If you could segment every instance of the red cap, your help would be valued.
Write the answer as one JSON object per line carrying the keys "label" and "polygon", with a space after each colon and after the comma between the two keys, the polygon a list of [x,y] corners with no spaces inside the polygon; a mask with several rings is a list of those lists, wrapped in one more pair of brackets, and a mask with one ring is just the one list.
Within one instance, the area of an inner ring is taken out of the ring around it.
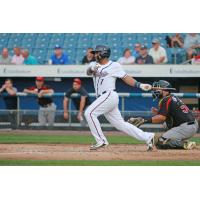
{"label": "red cap", "polygon": [[76,78],[72,81],[74,82],[80,85],[81,85],[81,80],[78,78]]}
{"label": "red cap", "polygon": [[44,81],[45,80],[44,77],[36,77],[36,81]]}

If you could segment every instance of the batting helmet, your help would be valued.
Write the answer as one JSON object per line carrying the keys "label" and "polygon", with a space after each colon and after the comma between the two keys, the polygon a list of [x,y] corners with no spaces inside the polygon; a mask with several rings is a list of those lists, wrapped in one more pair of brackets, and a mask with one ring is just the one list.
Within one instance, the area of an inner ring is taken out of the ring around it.
{"label": "batting helmet", "polygon": [[99,53],[102,59],[103,58],[109,58],[111,53],[111,51],[109,47],[107,46],[101,45],[97,45],[99,46],[96,46],[95,50],[91,51],[92,54],[94,54],[98,52],[99,52]]}
{"label": "batting helmet", "polygon": [[[153,90],[152,93],[152,95],[154,99],[161,98],[162,98],[162,91],[169,91],[167,92],[171,92],[171,91],[176,89],[172,88],[171,84],[167,81],[163,80],[159,80],[158,82],[154,82],[152,86],[155,87],[159,88],[156,90]],[[161,92],[161,90],[159,90],[160,87],[162,90]],[[163,88],[165,89],[162,89]]]}

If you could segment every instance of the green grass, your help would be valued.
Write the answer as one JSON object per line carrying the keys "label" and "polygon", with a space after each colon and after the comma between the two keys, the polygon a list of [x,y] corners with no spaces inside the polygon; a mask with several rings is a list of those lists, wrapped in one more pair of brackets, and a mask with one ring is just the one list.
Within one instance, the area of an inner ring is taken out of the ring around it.
{"label": "green grass", "polygon": [[[166,160],[156,161],[157,160],[149,161],[137,161],[115,160],[106,161],[100,160],[89,160],[83,161],[85,160],[0,160],[0,166],[200,166],[200,160],[194,161]],[[25,134],[21,135],[13,134],[0,134],[0,144],[90,144],[95,142],[92,136],[84,135],[33,135]],[[111,144],[141,144],[143,143],[131,137],[124,135],[114,135],[110,136],[107,136],[108,140]],[[192,138],[191,140],[196,142],[200,145],[200,138]]]}
{"label": "green grass", "polygon": [[113,160],[102,161],[100,160],[96,161],[90,160],[83,161],[83,160],[36,160],[0,160],[0,166],[200,166],[200,161],[172,161],[168,160],[158,161],[131,161]]}
{"label": "green grass", "polygon": [[[14,135],[2,134],[4,135],[0,134],[0,144],[34,144],[38,143],[43,144],[89,144],[94,143],[94,140],[92,136],[84,135],[25,135],[27,134],[21,135],[12,134]],[[108,140],[111,144],[141,144],[144,142],[141,142],[131,137],[124,135],[114,135],[112,136],[107,136]],[[200,138],[192,138],[191,140],[196,142],[200,144]]]}
{"label": "green grass", "polygon": [[[3,144],[33,144],[37,143],[44,144],[89,144],[94,143],[94,140],[92,136],[84,135],[2,135],[1,133],[0,138],[0,143]],[[109,136],[107,137],[111,144],[141,144],[141,142],[134,139],[128,136],[124,136],[120,135],[118,136]]]}

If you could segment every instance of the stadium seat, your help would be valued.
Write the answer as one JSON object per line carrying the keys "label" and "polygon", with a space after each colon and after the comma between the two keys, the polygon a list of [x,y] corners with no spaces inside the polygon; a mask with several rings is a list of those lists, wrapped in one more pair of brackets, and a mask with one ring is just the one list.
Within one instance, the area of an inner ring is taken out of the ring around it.
{"label": "stadium seat", "polygon": [[120,45],[124,48],[130,48],[130,49],[134,48],[134,45],[136,41],[128,42],[124,42],[126,41],[122,42],[122,45]]}
{"label": "stadium seat", "polygon": [[0,37],[1,39],[4,38],[5,39],[9,39],[9,38],[11,34],[9,33],[0,33]]}
{"label": "stadium seat", "polygon": [[122,55],[123,51],[123,48],[119,47],[117,48],[111,48],[111,58],[113,61],[117,61]]}
{"label": "stadium seat", "polygon": [[42,64],[46,63],[46,50],[44,49],[35,49],[32,54],[37,60],[39,64]]}
{"label": "stadium seat", "polygon": [[76,52],[76,61],[77,63],[81,63],[82,58],[86,55],[87,49],[88,48],[77,48],[75,52]]}
{"label": "stadium seat", "polygon": [[92,46],[93,47],[94,47],[98,45],[106,44],[106,38],[104,37],[93,37],[92,40],[92,44],[91,42]]}
{"label": "stadium seat", "polygon": [[9,48],[20,47],[21,47],[22,41],[22,39],[18,37],[14,38],[16,37],[13,37],[9,39],[7,47]]}
{"label": "stadium seat", "polygon": [[109,40],[106,42],[106,46],[107,45],[112,48],[112,47],[116,47],[117,49],[117,47],[121,47],[121,41],[120,40],[112,41],[114,40]]}
{"label": "stadium seat", "polygon": [[[172,36],[175,33],[52,33],[14,33],[0,33],[0,51],[4,47],[8,48],[11,54],[13,54],[13,48],[18,46],[22,48],[27,48],[30,52],[35,54],[40,62],[42,63],[43,57],[48,58],[52,55],[54,46],[58,44],[62,46],[64,50],[66,50],[68,55],[73,63],[80,63],[80,62],[85,54],[88,47],[94,47],[101,44],[109,45],[113,52],[111,59],[116,60],[121,56],[124,49],[127,48],[133,49],[135,43],[139,42],[145,45],[150,49],[152,46],[152,39],[157,38],[160,40],[161,44],[164,48],[168,48],[165,39],[166,35]],[[186,54],[185,50],[180,48],[176,48],[176,57],[174,54],[174,49],[167,49],[168,58],[170,63],[176,62],[180,63],[184,62],[186,58]],[[184,39],[186,34],[181,34]],[[35,52],[39,50],[38,54]],[[44,49],[42,51],[38,49]]]}

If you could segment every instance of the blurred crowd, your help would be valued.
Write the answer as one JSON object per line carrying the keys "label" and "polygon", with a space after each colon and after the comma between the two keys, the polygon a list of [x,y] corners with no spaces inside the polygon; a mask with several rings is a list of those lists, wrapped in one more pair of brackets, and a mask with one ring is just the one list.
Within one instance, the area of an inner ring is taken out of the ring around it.
{"label": "blurred crowd", "polygon": [[[39,106],[38,117],[38,121],[40,126],[53,126],[55,121],[56,109],[56,105],[53,101],[52,96],[54,92],[53,88],[45,84],[45,77],[36,77],[35,81],[35,85],[30,86],[21,91],[27,94],[35,96],[37,100]],[[86,122],[83,114],[85,109],[89,106],[91,102],[88,93],[84,87],[80,78],[75,78],[70,89],[66,92],[63,101],[63,117],[65,121],[69,120],[69,112],[68,114],[69,100],[73,94],[77,94],[77,98],[72,98],[72,102],[74,103],[75,108],[77,111],[77,120],[84,126]],[[0,95],[3,94],[3,98],[5,103],[6,110],[10,111],[9,112],[9,120],[11,123],[11,128],[15,129],[17,127],[16,122],[17,124],[17,111],[19,108],[17,94],[18,91],[14,84],[12,79],[8,78],[0,88]]]}
{"label": "blurred crowd", "polygon": [[[168,59],[166,50],[160,43],[159,39],[155,38],[152,41],[152,47],[150,48],[138,42],[138,43],[133,44],[133,49],[129,48],[124,49],[122,56],[116,61],[123,65],[140,64],[164,64],[168,63]],[[178,32],[172,36],[166,36],[166,42],[168,48],[172,48],[176,47],[184,49],[186,53],[187,60],[192,64],[198,64],[200,61],[199,57],[200,55],[200,35],[196,33],[187,33],[184,39]],[[32,55],[30,53],[28,49],[22,49],[16,46],[13,50],[14,54],[11,58],[8,48],[3,48],[0,57],[0,64],[7,64],[12,65],[10,64],[21,65],[23,64],[28,65],[34,65],[39,64],[36,58]],[[54,48],[54,52],[49,59],[47,63],[50,65],[65,65],[70,64],[70,62],[67,54],[65,53],[60,45],[56,45]],[[88,47],[86,54],[87,55],[83,55],[83,59],[80,61],[83,65],[95,60],[94,59],[94,55],[90,53],[94,48]]]}

